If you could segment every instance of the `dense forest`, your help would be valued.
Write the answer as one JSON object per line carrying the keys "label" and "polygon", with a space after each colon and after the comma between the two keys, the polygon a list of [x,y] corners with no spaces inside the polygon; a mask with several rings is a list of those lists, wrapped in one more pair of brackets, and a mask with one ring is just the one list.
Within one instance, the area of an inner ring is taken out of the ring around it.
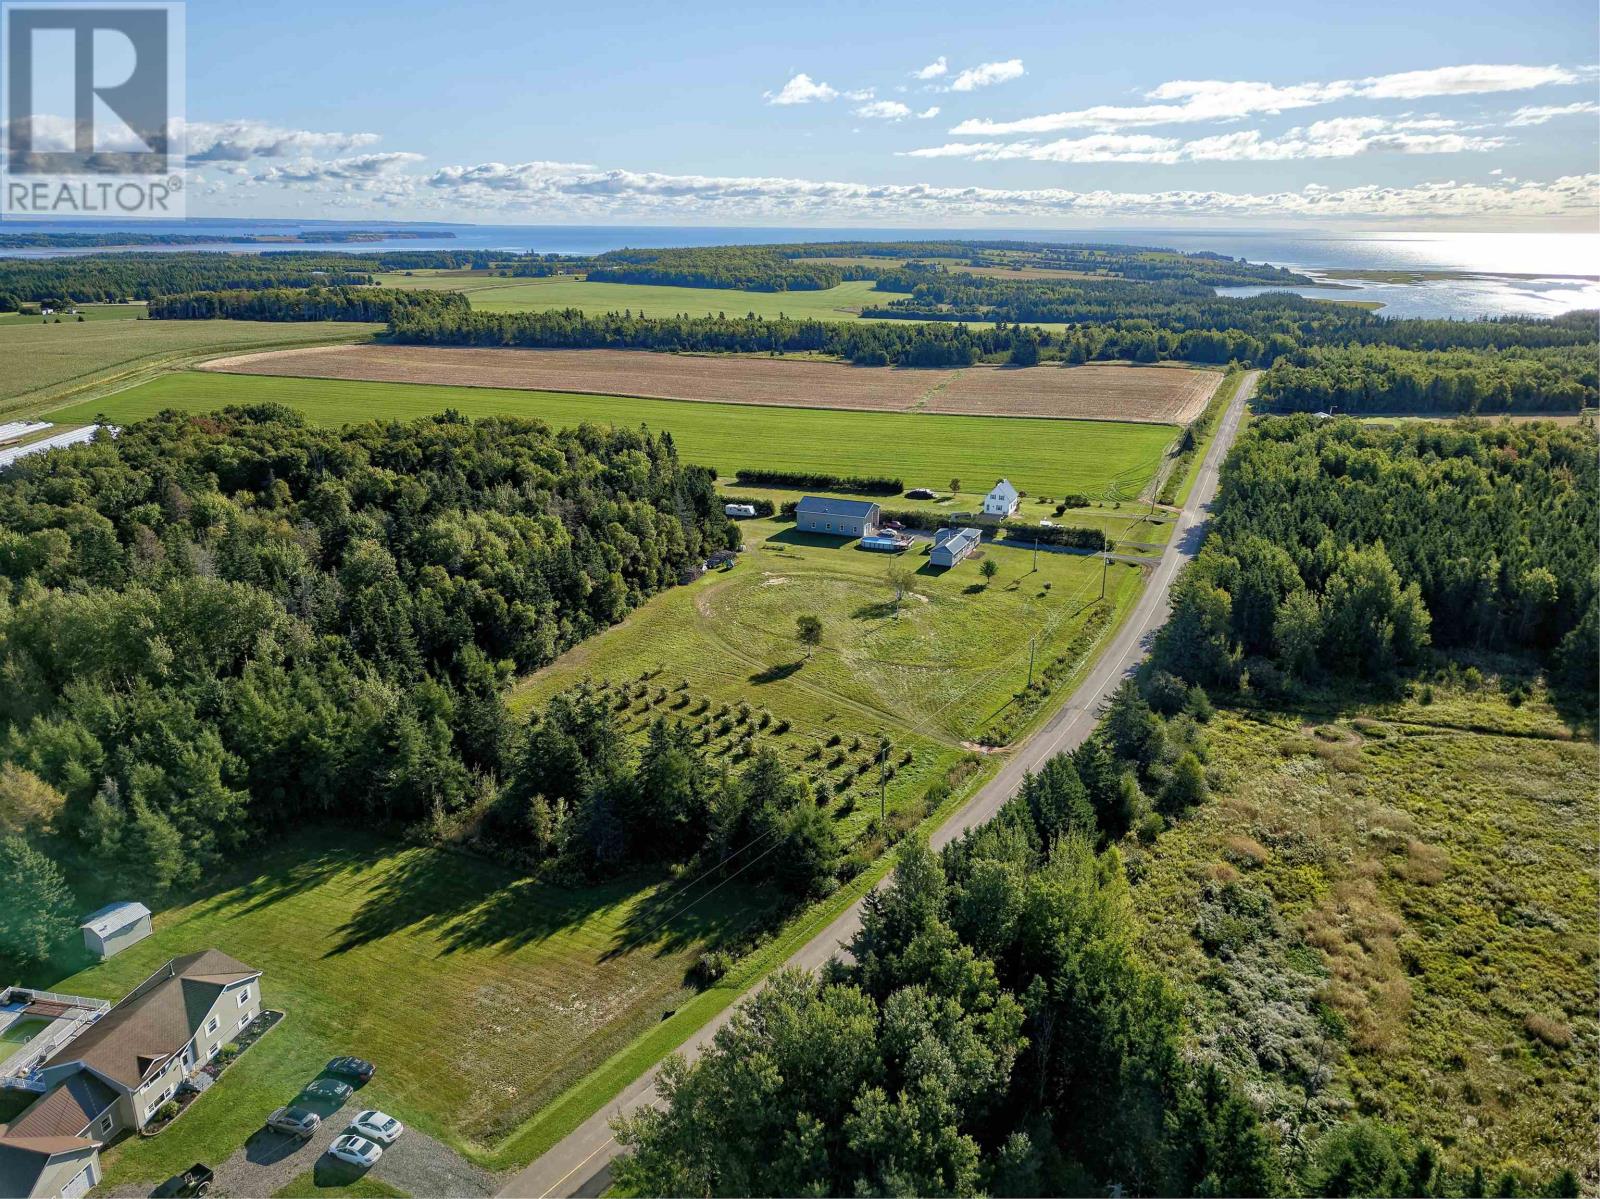
{"label": "dense forest", "polygon": [[597,282],[614,282],[759,291],[822,290],[836,286],[846,278],[870,278],[871,274],[849,273],[836,264],[791,258],[775,247],[753,246],[658,250],[618,250],[599,255],[587,270],[587,279]]}
{"label": "dense forest", "polygon": [[414,314],[462,315],[471,310],[466,296],[462,293],[427,289],[407,290],[373,287],[319,286],[307,288],[271,288],[190,292],[152,298],[147,310],[151,319],[228,319],[262,321],[342,321],[387,322]]}
{"label": "dense forest", "polygon": [[1372,345],[1303,349],[1276,361],[1259,382],[1256,396],[1264,406],[1283,411],[1307,411],[1439,413],[1566,412],[1600,405],[1600,365],[1593,345],[1528,349],[1518,346],[1496,349],[1408,350]]}
{"label": "dense forest", "polygon": [[1595,704],[1600,646],[1595,547],[1600,537],[1600,472],[1593,429],[1549,424],[1422,424],[1388,428],[1294,416],[1257,421],[1231,452],[1208,543],[1174,591],[1174,615],[1160,637],[1161,657],[1170,668],[1197,682],[1267,690],[1325,673],[1381,682],[1417,666],[1430,646],[1533,652],[1550,660],[1574,693]]}
{"label": "dense forest", "polygon": [[[679,463],[669,436],[585,426],[556,433],[538,422],[453,416],[318,430],[286,408],[264,406],[193,416],[168,412],[76,450],[24,459],[0,476],[0,786],[8,820],[24,809],[29,835],[88,870],[114,875],[126,865],[149,891],[190,884],[277,824],[320,817],[412,823],[493,805],[502,787],[525,800],[529,732],[514,728],[500,694],[506,681],[621,617],[738,534],[724,516],[709,471]],[[750,822],[783,799],[763,792]]]}

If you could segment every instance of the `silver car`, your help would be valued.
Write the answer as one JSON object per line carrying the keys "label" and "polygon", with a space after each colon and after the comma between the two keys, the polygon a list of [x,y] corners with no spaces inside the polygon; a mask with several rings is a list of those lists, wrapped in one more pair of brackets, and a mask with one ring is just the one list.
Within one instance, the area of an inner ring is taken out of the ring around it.
{"label": "silver car", "polygon": [[320,1116],[305,1108],[289,1106],[276,1109],[267,1119],[266,1124],[268,1128],[280,1133],[301,1138],[308,1138],[316,1131],[320,1124]]}
{"label": "silver car", "polygon": [[355,1166],[365,1169],[376,1163],[383,1154],[383,1148],[371,1141],[359,1136],[346,1134],[336,1139],[330,1147],[329,1152],[334,1158]]}

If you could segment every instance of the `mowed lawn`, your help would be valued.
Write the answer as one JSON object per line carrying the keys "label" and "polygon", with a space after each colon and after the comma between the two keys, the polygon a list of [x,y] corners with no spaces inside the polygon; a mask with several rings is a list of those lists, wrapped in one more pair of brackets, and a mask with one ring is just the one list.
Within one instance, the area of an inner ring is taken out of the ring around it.
{"label": "mowed lawn", "polygon": [[473,308],[490,312],[531,312],[576,308],[591,316],[627,310],[648,317],[725,314],[737,318],[751,313],[768,318],[784,315],[796,319],[847,321],[858,319],[863,306],[888,304],[906,293],[875,291],[873,281],[849,281],[827,290],[774,292],[595,282],[571,276],[520,279],[452,274],[410,275],[391,273],[380,277],[384,285],[402,288],[457,290],[466,293]]}
{"label": "mowed lawn", "polygon": [[328,828],[290,836],[212,894],[156,914],[154,935],[103,964],[49,984],[62,991],[117,999],[169,957],[213,946],[263,970],[263,1001],[288,1017],[226,1073],[220,1084],[160,1138],[127,1141],[106,1154],[111,1182],[156,1181],[197,1160],[214,1163],[239,1147],[275,1107],[290,1102],[334,1054],[352,1052],[377,1062],[380,1073],[347,1107],[376,1106],[467,1151],[482,1153],[588,1070],[661,1020],[691,994],[683,974],[702,949],[762,914],[769,898],[729,884],[663,923],[700,894],[638,875],[575,891],[533,883],[478,859],[437,850],[405,846],[356,831]]}
{"label": "mowed lawn", "polygon": [[947,487],[953,477],[975,492],[1003,475],[1024,491],[1039,494],[1136,495],[1154,473],[1176,432],[1172,426],[1136,423],[805,409],[468,387],[184,372],[167,375],[111,395],[50,412],[49,419],[65,425],[88,422],[100,413],[119,423],[150,416],[168,407],[204,412],[231,404],[278,402],[297,408],[319,423],[334,425],[377,419],[408,419],[452,408],[473,417],[510,415],[539,418],[559,427],[589,421],[670,431],[684,460],[709,465],[728,477],[743,466],[900,477],[910,486]]}
{"label": "mowed lawn", "polygon": [[[37,317],[0,322],[0,412],[23,412],[87,391],[214,354],[290,347],[367,338],[382,326],[369,324],[91,319],[80,322],[74,317],[64,317],[61,323],[42,323]],[[93,419],[93,407],[80,421]]]}

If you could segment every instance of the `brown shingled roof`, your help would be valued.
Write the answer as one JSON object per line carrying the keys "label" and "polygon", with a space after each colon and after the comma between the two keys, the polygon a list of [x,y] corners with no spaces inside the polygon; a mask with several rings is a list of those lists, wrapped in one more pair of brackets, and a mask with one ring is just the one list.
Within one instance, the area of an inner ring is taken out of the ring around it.
{"label": "brown shingled roof", "polygon": [[130,1089],[137,1088],[153,1069],[174,1055],[195,1035],[224,987],[260,973],[215,949],[172,959],[133,990],[130,994],[56,1053],[44,1068],[80,1061],[92,1069]]}
{"label": "brown shingled roof", "polygon": [[7,1139],[25,1138],[77,1137],[116,1100],[117,1093],[97,1077],[87,1072],[80,1072],[65,1080],[30,1106],[5,1129]]}

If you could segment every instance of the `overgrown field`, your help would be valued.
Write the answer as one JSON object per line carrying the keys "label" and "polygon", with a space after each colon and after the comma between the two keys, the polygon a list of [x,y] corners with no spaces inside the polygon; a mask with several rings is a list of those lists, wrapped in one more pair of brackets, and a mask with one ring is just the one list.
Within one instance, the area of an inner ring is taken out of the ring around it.
{"label": "overgrown field", "polygon": [[1597,1185],[1597,943],[1600,939],[1595,745],[1568,733],[1536,686],[1531,694],[1456,672],[1390,704],[1320,704],[1292,710],[1221,708],[1207,733],[1214,798],[1166,833],[1134,865],[1147,948],[1184,990],[1202,1050],[1245,1078],[1272,1117],[1306,1140],[1317,1125],[1353,1114],[1374,1115],[1437,1141],[1457,1167],[1524,1165],[1543,1178],[1571,1166],[1591,1190]]}
{"label": "overgrown field", "polygon": [[491,349],[393,345],[372,345],[244,355],[210,362],[205,369],[237,373],[542,390],[782,406],[968,415],[999,415],[1187,423],[1199,416],[1223,377],[1215,370],[1097,364],[1069,368],[1055,365],[1026,369],[983,366],[948,369],[859,368],[834,362],[808,362],[782,358],[684,355],[632,351]]}
{"label": "overgrown field", "polygon": [[587,281],[572,275],[541,278],[503,278],[485,274],[422,273],[390,273],[379,277],[384,285],[405,288],[435,288],[465,292],[474,308],[491,312],[524,312],[576,308],[593,315],[630,310],[636,314],[654,317],[727,314],[823,320],[857,320],[861,307],[904,297],[904,292],[874,292],[872,281],[851,281],[833,288],[812,291],[766,292]]}
{"label": "overgrown field", "polygon": [[274,1107],[289,1102],[334,1054],[353,1052],[379,1063],[379,1073],[358,1100],[463,1147],[486,1150],[577,1078],[659,1021],[693,993],[683,975],[704,948],[719,944],[765,914],[772,898],[731,883],[711,893],[639,874],[576,890],[537,884],[474,858],[438,850],[404,847],[364,833],[326,830],[289,838],[215,892],[157,914],[155,935],[107,962],[58,982],[67,992],[118,998],[168,957],[213,946],[263,970],[263,1000],[287,1013],[286,1021],[224,1076],[216,1090],[158,1139],[129,1141],[106,1155],[112,1183],[159,1179],[198,1160],[214,1162],[245,1141]]}
{"label": "overgrown field", "polygon": [[[92,319],[81,322],[70,316],[58,323],[41,324],[38,318],[0,322],[0,358],[6,365],[0,373],[0,413],[33,412],[80,394],[107,388],[211,355],[241,350],[302,346],[314,343],[366,339],[380,327],[374,325],[350,324]],[[93,418],[93,409],[80,420]]]}
{"label": "overgrown field", "polygon": [[470,416],[513,415],[541,418],[559,428],[592,421],[669,431],[684,460],[712,466],[727,476],[742,467],[777,467],[858,475],[896,475],[911,485],[945,487],[952,477],[987,487],[1004,475],[1024,491],[1056,495],[1072,492],[1125,499],[1137,495],[1152,476],[1175,431],[1167,425],[782,408],[511,390],[186,372],[168,375],[114,394],[49,413],[60,424],[88,422],[101,412],[117,423],[146,417],[171,406],[200,412],[232,404],[279,402],[303,411],[315,422],[334,425],[380,418],[406,419],[451,408]]}

